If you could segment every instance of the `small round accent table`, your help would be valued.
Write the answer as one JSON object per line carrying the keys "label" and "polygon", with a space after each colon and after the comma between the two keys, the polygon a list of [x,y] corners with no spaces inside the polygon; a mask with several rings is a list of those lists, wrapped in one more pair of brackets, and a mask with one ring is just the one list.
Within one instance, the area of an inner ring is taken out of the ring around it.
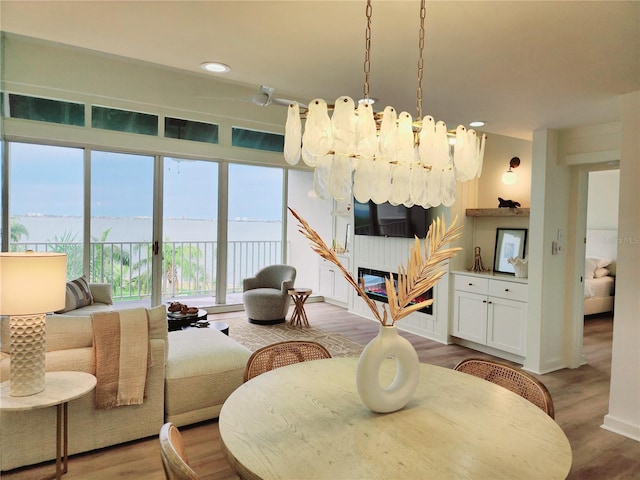
{"label": "small round accent table", "polygon": [[68,454],[68,402],[87,394],[95,388],[96,378],[92,375],[87,373],[74,371],[62,371],[60,372],[46,372],[45,377],[45,390],[33,395],[17,397],[10,396],[10,381],[0,383],[0,410],[13,411],[26,411],[53,406],[57,406],[56,419],[56,472],[46,479],[59,479],[67,472]]}
{"label": "small round accent table", "polygon": [[304,304],[313,291],[307,288],[294,288],[288,290],[288,293],[294,301],[294,310],[289,322],[291,326],[306,327],[310,327],[304,307]]}
{"label": "small round accent table", "polygon": [[221,321],[214,321],[209,323],[209,327],[212,328],[216,329],[228,336],[229,334],[229,327],[228,323]]}

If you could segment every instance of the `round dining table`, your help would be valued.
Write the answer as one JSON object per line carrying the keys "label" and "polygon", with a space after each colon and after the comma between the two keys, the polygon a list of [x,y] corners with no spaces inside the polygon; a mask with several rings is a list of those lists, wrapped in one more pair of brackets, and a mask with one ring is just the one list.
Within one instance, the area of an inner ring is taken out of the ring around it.
{"label": "round dining table", "polygon": [[[334,358],[305,362],[279,368],[258,376],[240,386],[224,403],[219,418],[219,429],[225,456],[242,479],[368,479],[510,479],[565,479],[570,470],[572,459],[571,447],[565,434],[556,422],[539,408],[513,392],[483,379],[442,367],[421,363],[419,384],[413,397],[402,410],[386,414],[373,413],[362,404],[357,393],[355,377],[358,358]],[[380,385],[388,385],[395,373],[395,360],[386,360],[380,372]]]}

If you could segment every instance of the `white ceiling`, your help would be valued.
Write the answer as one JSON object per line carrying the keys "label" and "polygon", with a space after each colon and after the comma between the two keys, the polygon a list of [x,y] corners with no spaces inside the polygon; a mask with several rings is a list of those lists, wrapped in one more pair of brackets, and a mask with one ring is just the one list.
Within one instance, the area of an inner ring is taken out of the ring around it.
{"label": "white ceiling", "polygon": [[[533,129],[597,124],[619,119],[619,95],[640,90],[640,1],[525,1],[427,1],[423,94],[423,113],[447,122],[448,127],[478,119],[487,121],[485,132],[530,139]],[[208,76],[198,66],[207,59],[227,63],[233,70],[223,78],[249,85],[275,86],[277,96],[307,101],[319,97],[331,102],[340,95],[362,97],[366,1],[28,1],[1,0],[0,21],[2,30],[182,69]],[[419,1],[373,0],[372,23],[370,95],[379,99],[379,110],[388,104],[416,115]]]}

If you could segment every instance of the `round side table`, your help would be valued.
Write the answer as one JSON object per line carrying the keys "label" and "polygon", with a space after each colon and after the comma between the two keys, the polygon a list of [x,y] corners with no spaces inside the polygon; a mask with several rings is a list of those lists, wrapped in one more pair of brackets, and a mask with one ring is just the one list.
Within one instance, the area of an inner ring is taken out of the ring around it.
{"label": "round side table", "polygon": [[95,388],[96,378],[92,375],[87,373],[74,371],[63,371],[59,372],[46,372],[45,377],[45,390],[34,395],[15,397],[10,395],[10,381],[0,383],[0,410],[11,411],[25,411],[53,406],[57,406],[56,419],[56,473],[47,478],[53,478],[60,479],[63,474],[67,472],[68,454],[68,402],[87,394]]}
{"label": "round side table", "polygon": [[302,326],[310,327],[304,307],[304,304],[313,291],[307,288],[294,288],[288,290],[288,293],[294,301],[294,310],[289,323],[293,326],[304,327]]}

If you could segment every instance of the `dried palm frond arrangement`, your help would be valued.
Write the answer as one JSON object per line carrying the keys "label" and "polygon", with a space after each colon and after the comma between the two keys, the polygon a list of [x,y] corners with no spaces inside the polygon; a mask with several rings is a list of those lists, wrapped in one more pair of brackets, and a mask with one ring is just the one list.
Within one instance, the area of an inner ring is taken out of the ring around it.
{"label": "dried palm frond arrangement", "polygon": [[400,265],[398,270],[397,283],[397,293],[394,281],[390,278],[385,279],[391,323],[387,323],[387,311],[383,305],[381,315],[376,303],[368,297],[364,288],[356,281],[340,262],[335,252],[327,246],[322,239],[297,212],[289,207],[289,210],[299,223],[300,231],[311,243],[312,249],[320,256],[338,267],[347,281],[352,285],[360,296],[365,302],[375,317],[383,325],[391,325],[413,312],[433,304],[433,298],[416,303],[415,299],[432,288],[445,273],[446,262],[463,248],[457,247],[444,248],[449,244],[460,237],[462,233],[462,226],[456,226],[457,217],[451,224],[447,230],[444,217],[435,219],[429,229],[423,243],[416,237],[406,266]]}

